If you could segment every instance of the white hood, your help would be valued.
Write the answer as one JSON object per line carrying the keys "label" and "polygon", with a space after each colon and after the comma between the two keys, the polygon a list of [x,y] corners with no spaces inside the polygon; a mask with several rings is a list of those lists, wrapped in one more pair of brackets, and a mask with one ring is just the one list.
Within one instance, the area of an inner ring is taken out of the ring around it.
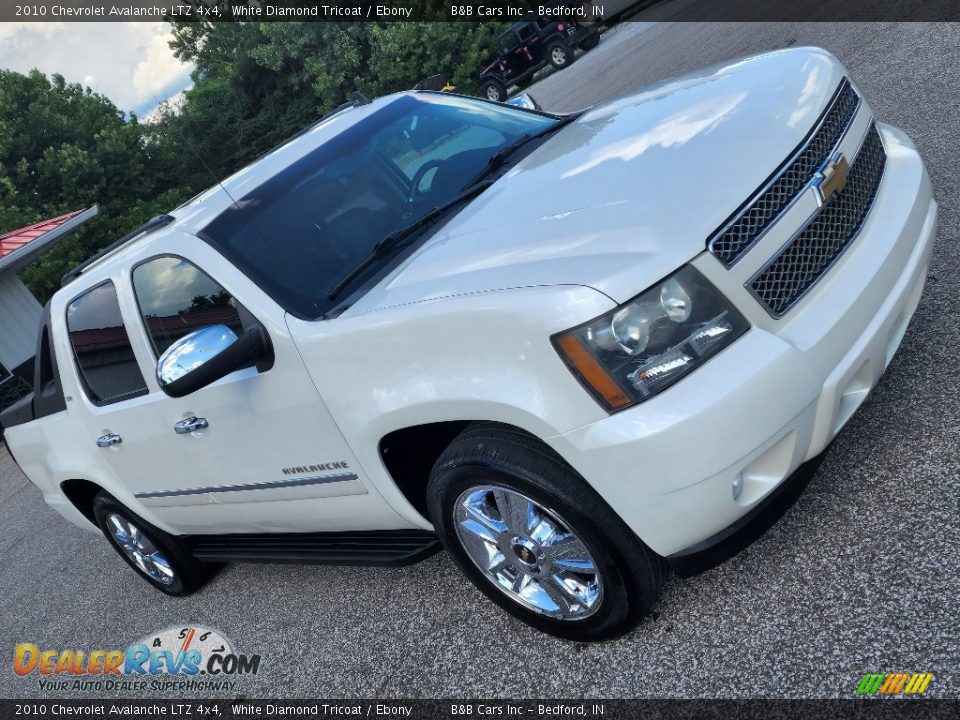
{"label": "white hood", "polygon": [[454,295],[536,285],[586,285],[620,302],[626,301],[704,250],[707,239],[771,174],[806,137],[843,77],[844,69],[831,55],[819,49],[801,48],[772,53],[706,69],[655,86],[635,95],[593,108],[530,154],[448,223],[353,308],[354,312]]}

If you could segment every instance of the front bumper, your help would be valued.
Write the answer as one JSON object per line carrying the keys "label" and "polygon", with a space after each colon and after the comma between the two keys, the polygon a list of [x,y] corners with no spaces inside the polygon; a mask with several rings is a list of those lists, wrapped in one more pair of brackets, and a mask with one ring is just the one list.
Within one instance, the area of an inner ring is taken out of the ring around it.
{"label": "front bumper", "polygon": [[[892,359],[920,300],[936,230],[937,208],[923,164],[909,139],[897,129],[879,125],[887,152],[887,165],[874,204],[861,231],[823,279],[781,322],[760,319],[763,312],[754,300],[732,296],[744,314],[756,320],[752,330],[691,375],[646,403],[546,441],[580,472],[649,547],[664,556],[680,553],[716,536],[748,514],[803,463],[820,454],[858,408]],[[706,252],[693,263],[707,275],[719,278],[726,271]],[[742,483],[742,493],[734,500],[732,485],[738,477]]]}

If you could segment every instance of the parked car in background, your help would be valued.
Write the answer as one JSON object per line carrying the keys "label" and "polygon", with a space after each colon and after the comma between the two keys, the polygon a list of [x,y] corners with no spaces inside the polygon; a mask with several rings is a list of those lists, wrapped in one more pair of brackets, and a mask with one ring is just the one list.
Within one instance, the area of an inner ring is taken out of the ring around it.
{"label": "parked car in background", "polygon": [[599,28],[593,25],[583,25],[568,19],[563,20],[542,19],[535,21],[517,23],[498,37],[499,55],[481,72],[480,81],[483,95],[490,100],[505,101],[508,95],[508,89],[512,84],[523,88],[530,84],[535,73],[549,63],[557,69],[565,68],[573,61],[576,48],[586,51],[596,47],[600,38]]}
{"label": "parked car in background", "polygon": [[448,77],[442,74],[437,74],[421,79],[411,90],[418,91],[452,92],[457,89],[450,81]]}
{"label": "parked car in background", "polygon": [[69,275],[43,312],[32,394],[0,415],[11,454],[53,509],[81,527],[100,532],[137,574],[164,593],[183,596],[200,588],[220,561],[386,564],[415,561],[444,546],[464,574],[494,602],[536,628],[570,639],[597,640],[628,631],[655,605],[667,567],[686,573],[758,520],[782,511],[798,491],[796,470],[819,456],[859,408],[892,359],[921,298],[937,226],[937,207],[923,162],[907,135],[878,119],[842,64],[824,50],[798,47],[711,67],[576,114],[560,116],[447,93],[408,92],[345,106],[187,204],[159,217]]}

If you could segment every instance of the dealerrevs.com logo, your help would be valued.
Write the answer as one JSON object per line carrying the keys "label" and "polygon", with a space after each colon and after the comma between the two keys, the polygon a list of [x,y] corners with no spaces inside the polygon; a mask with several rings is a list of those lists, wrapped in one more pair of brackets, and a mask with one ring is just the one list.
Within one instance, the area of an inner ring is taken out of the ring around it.
{"label": "dealerrevs.com logo", "polygon": [[194,626],[169,628],[146,636],[125,649],[73,649],[43,648],[33,643],[20,643],[14,648],[13,669],[18,676],[37,678],[39,689],[47,691],[174,691],[234,691],[239,687],[238,676],[258,674],[262,656],[241,654],[235,651],[232,643],[218,631]]}

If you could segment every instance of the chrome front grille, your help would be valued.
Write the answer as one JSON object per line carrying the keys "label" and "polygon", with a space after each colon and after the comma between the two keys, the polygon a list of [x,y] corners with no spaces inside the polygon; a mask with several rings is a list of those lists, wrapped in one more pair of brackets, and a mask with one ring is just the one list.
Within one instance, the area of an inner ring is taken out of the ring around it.
{"label": "chrome front grille", "polygon": [[886,161],[886,154],[876,126],[872,125],[850,169],[846,186],[828,200],[820,212],[789,241],[786,246],[747,283],[747,287],[774,317],[780,317],[810,289],[849,245],[862,226],[872,204],[882,177]]}
{"label": "chrome front grille", "polygon": [[838,87],[831,102],[808,136],[765,185],[716,232],[708,242],[708,248],[722,261],[729,266],[736,262],[759,238],[794,198],[798,196],[814,176],[818,169],[830,156],[852,121],[860,104],[860,97],[845,78]]}

